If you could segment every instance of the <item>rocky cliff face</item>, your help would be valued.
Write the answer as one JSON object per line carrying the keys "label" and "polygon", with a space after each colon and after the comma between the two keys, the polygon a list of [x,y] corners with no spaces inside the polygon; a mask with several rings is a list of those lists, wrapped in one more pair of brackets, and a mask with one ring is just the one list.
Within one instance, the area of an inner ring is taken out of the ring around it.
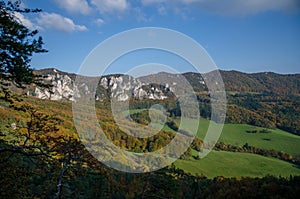
{"label": "rocky cliff face", "polygon": [[[135,79],[127,75],[109,75],[101,77],[98,82],[95,97],[96,100],[101,101],[114,98],[119,101],[124,101],[131,98],[140,99],[147,99],[162,100],[167,98],[174,97],[174,93],[184,92],[191,86],[196,93],[201,93],[208,90],[206,85],[208,80],[204,78],[208,77],[213,80],[215,79],[212,72],[202,75],[198,73],[170,74],[164,72]],[[272,73],[262,73],[248,74],[235,71],[220,71],[224,81],[226,91],[241,93],[262,93],[285,94],[290,94],[299,95],[300,74],[287,75],[283,75]],[[45,69],[43,70],[35,71],[37,74],[42,76],[43,81],[52,85],[52,88],[48,89],[38,87],[33,85],[28,88],[27,94],[35,96],[38,98],[56,100],[66,100],[73,101],[77,98],[90,93],[95,87],[88,78],[84,82],[79,85],[74,84],[76,78],[76,74],[67,73],[53,69]],[[190,85],[185,84],[187,80]]]}
{"label": "rocky cliff face", "polygon": [[[162,100],[166,98],[167,98],[165,91],[167,91],[159,89],[156,85],[149,86],[146,84],[141,82],[141,81],[130,76],[124,75],[112,75],[110,76],[105,76],[101,78],[100,82],[100,86],[102,86],[109,93],[111,98],[115,98],[119,101],[125,101],[129,99],[130,97],[134,97],[136,99],[155,99]],[[101,95],[101,92],[97,92],[97,96]]]}
{"label": "rocky cliff face", "polygon": [[35,87],[33,94],[38,98],[44,99],[59,100],[69,100],[74,101],[75,97],[79,97],[78,87],[73,85],[73,81],[70,76],[69,76],[65,74],[60,74],[57,70],[53,69],[54,75],[53,73],[47,74],[44,75],[44,82],[50,83],[53,86],[49,89],[47,88]]}
{"label": "rocky cliff face", "polygon": [[[149,99],[162,100],[167,98],[170,96],[168,86],[156,85],[154,84],[148,85],[144,83],[139,80],[127,75],[110,75],[99,78],[99,82],[97,87],[97,91],[95,97],[96,101],[102,101],[108,99],[113,98],[119,101],[124,101],[128,100],[132,97],[136,99]],[[59,71],[55,69],[46,69],[44,70],[36,71],[37,74],[43,77],[43,82],[53,86],[50,88],[43,88],[36,86],[31,86],[28,92],[28,95],[32,95],[42,99],[59,100],[64,100],[73,101],[77,98],[80,98],[81,96],[91,92],[91,86],[95,86],[88,81],[79,85],[75,85],[75,81],[76,75],[63,72]]]}

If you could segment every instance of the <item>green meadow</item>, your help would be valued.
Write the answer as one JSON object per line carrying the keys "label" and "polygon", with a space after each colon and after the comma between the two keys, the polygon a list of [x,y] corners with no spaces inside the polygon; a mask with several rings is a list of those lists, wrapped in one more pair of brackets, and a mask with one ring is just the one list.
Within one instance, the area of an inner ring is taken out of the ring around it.
{"label": "green meadow", "polygon": [[[212,150],[207,156],[200,160],[198,160],[191,158],[188,160],[184,160],[180,159],[175,162],[175,166],[188,172],[192,174],[203,174],[208,177],[211,178],[218,176],[231,177],[240,177],[244,176],[251,177],[262,177],[268,175],[281,176],[288,177],[291,175],[300,175],[300,168],[292,164],[278,159],[266,157],[254,154],[220,151],[216,151]],[[197,153],[194,150],[193,153]]]}
{"label": "green meadow", "polygon": [[[240,177],[244,176],[251,177],[262,177],[267,175],[282,176],[287,177],[291,175],[300,175],[300,168],[294,164],[281,160],[275,158],[267,157],[255,154],[235,152],[219,151],[212,150],[207,156],[200,160],[191,157],[187,160],[180,159],[175,162],[175,166],[194,175],[199,174],[203,174],[208,177],[211,178],[218,176],[231,177]],[[264,149],[273,149],[273,150],[285,152],[294,156],[300,156],[300,136],[295,135],[278,129],[269,129],[243,124],[224,124],[222,132],[218,140],[220,142],[236,146],[243,146],[246,142],[248,145]],[[211,121],[201,118],[200,119],[197,135],[197,138],[204,139]],[[181,128],[188,131],[191,131],[197,123],[195,119],[186,119]],[[167,131],[174,132],[169,126],[164,125],[163,130]],[[173,120],[178,124],[180,124],[180,118],[168,118]],[[141,112],[143,110],[131,110],[130,114]],[[193,150],[193,156],[197,156],[197,152]],[[268,132],[266,133],[261,133],[262,129]],[[248,133],[254,131],[261,132],[259,133]]]}
{"label": "green meadow", "polygon": [[[233,145],[238,146],[242,146],[246,143],[251,146],[253,146],[264,149],[273,149],[277,151],[282,151],[288,153],[292,155],[300,155],[300,136],[294,135],[290,133],[277,129],[267,129],[268,133],[248,133],[247,131],[262,130],[266,129],[264,128],[258,127],[245,124],[224,124],[222,132],[219,138],[218,142],[222,142]],[[198,138],[203,139],[206,135],[209,124],[209,120],[201,118],[199,124],[197,136]],[[189,130],[196,121],[191,119],[187,123],[183,124],[183,129]],[[175,119],[176,122],[181,122],[177,119]]]}

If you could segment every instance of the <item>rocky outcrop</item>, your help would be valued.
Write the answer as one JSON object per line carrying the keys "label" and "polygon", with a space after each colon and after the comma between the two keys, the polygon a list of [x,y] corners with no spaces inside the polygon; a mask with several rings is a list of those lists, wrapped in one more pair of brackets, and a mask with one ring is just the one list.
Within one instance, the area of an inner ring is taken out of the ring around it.
{"label": "rocky outcrop", "polygon": [[[145,99],[162,100],[167,98],[170,96],[168,86],[157,85],[153,84],[149,85],[143,83],[139,80],[127,75],[108,75],[99,78],[99,82],[96,91],[95,100],[101,101],[113,98],[119,101],[125,101],[131,98],[140,99]],[[46,69],[44,70],[36,71],[37,74],[43,77],[42,81],[51,85],[51,88],[43,88],[36,86],[31,86],[28,95],[32,95],[38,98],[44,99],[57,100],[63,100],[74,101],[79,98],[83,95],[90,93],[92,89],[95,85],[91,85],[87,78],[86,82],[79,85],[75,85],[75,81],[76,75],[63,72],[59,71],[55,69]]]}
{"label": "rocky outcrop", "polygon": [[[68,75],[59,74],[59,72],[58,71],[54,69],[54,70],[56,74],[49,74],[45,75],[44,83],[45,82],[49,83],[53,86],[51,88],[47,88],[35,87],[34,95],[38,98],[44,99],[59,100],[69,100],[74,101],[76,97],[80,97],[77,86],[74,86],[73,81]],[[86,89],[88,90],[87,86],[85,84]]]}

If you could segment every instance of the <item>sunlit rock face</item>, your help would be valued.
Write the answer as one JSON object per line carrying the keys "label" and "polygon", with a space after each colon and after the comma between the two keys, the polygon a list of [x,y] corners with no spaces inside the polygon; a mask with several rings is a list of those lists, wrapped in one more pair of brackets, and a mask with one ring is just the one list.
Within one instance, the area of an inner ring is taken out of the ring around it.
{"label": "sunlit rock face", "polygon": [[75,84],[76,75],[59,71],[55,69],[46,69],[35,72],[42,77],[42,81],[51,85],[51,88],[44,88],[36,86],[30,87],[31,91],[27,91],[28,95],[32,95],[38,98],[42,99],[59,100],[74,101],[84,95],[91,94],[92,90],[96,90],[95,95],[95,101],[101,101],[109,99],[114,99],[118,101],[125,101],[131,98],[138,99],[140,100],[145,99],[162,100],[168,98],[169,85],[156,85],[152,84],[148,85],[130,76],[126,75],[110,75],[99,77],[99,82],[96,89],[92,89],[96,85],[92,85],[88,77],[86,82],[76,85]]}
{"label": "sunlit rock face", "polygon": [[[80,97],[80,95],[78,92],[78,87],[73,84],[73,80],[67,75],[61,75],[54,69],[55,70],[57,74],[47,74],[45,78],[45,82],[51,83],[52,87],[47,89],[46,88],[36,87],[34,92],[36,97],[39,98],[43,99],[60,100],[67,100],[74,101],[74,97]],[[83,85],[87,93],[88,89],[87,85]]]}

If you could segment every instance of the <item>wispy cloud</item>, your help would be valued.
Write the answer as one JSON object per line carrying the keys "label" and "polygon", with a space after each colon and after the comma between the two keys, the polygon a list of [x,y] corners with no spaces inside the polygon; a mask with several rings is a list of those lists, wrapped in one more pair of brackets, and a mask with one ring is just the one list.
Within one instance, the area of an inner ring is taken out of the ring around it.
{"label": "wispy cloud", "polygon": [[[169,0],[141,0],[142,4],[145,5],[155,4],[159,3],[163,3],[170,2]],[[175,1],[177,0],[173,0]]]}
{"label": "wispy cloud", "polygon": [[95,24],[99,26],[99,27],[103,25],[105,23],[103,19],[99,18],[95,20]]}
{"label": "wispy cloud", "polygon": [[18,20],[26,27],[30,29],[36,29],[39,28],[35,25],[34,24],[31,20],[27,18],[22,14],[18,12],[14,12],[13,14],[17,20]]}
{"label": "wispy cloud", "polygon": [[88,2],[85,0],[55,0],[56,3],[62,8],[68,11],[69,12],[76,13],[80,13],[85,15],[90,13],[91,12],[91,8],[89,6]]}
{"label": "wispy cloud", "polygon": [[91,0],[91,3],[101,12],[110,12],[117,11],[121,12],[124,11],[129,8],[129,5],[127,1],[125,0]]}
{"label": "wispy cloud", "polygon": [[164,6],[160,6],[157,10],[160,15],[166,15],[167,13],[166,8]]}
{"label": "wispy cloud", "polygon": [[38,25],[43,29],[52,29],[65,32],[82,31],[86,31],[87,29],[87,27],[83,25],[78,25],[74,23],[72,19],[64,17],[58,14],[54,13],[41,13],[39,18],[36,19]]}
{"label": "wispy cloud", "polygon": [[241,15],[254,14],[267,11],[281,11],[285,12],[292,11],[299,8],[299,0],[253,0],[249,1],[243,0],[225,0],[221,1],[215,0],[181,0],[184,4],[195,7],[198,9],[203,10],[209,12],[220,14]]}
{"label": "wispy cloud", "polygon": [[188,7],[188,8],[206,12],[223,15],[246,15],[259,13],[269,11],[273,11],[288,12],[298,10],[300,10],[300,1],[298,0],[239,0],[221,0],[223,1],[217,0],[142,0],[142,5],[147,6],[156,5],[160,5],[162,4],[179,8],[184,7]]}
{"label": "wispy cloud", "polygon": [[146,22],[150,20],[146,15],[141,8],[137,7],[133,9],[133,13],[136,15],[134,16],[137,21],[140,22]]}

